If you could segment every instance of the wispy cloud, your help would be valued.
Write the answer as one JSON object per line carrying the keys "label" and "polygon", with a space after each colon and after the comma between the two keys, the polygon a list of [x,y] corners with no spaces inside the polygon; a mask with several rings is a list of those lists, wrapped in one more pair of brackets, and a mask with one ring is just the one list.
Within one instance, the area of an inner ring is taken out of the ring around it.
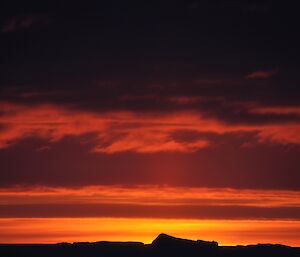
{"label": "wispy cloud", "polygon": [[266,79],[272,77],[277,74],[278,71],[276,70],[259,70],[252,72],[247,75],[246,78],[249,79]]}
{"label": "wispy cloud", "polygon": [[124,204],[170,206],[175,205],[180,206],[191,205],[202,206],[200,205],[217,206],[244,206],[277,208],[284,207],[300,207],[300,192],[289,190],[269,190],[247,189],[213,188],[182,187],[139,185],[129,187],[118,185],[113,185],[109,186],[90,186],[74,188],[70,187],[57,187],[35,186],[29,187],[19,186],[4,188],[0,188],[0,205],[22,205],[27,204],[31,205],[42,204]]}
{"label": "wispy cloud", "polygon": [[235,220],[250,219],[294,220],[296,221],[300,219],[300,209],[299,192],[295,191],[263,190],[247,190],[223,188],[202,188],[143,186],[128,187],[122,186],[92,186],[80,188],[52,188],[50,187],[25,189],[19,188],[9,188],[0,190],[0,218],[28,218],[38,217],[40,218],[83,217],[144,218],[163,218],[186,219],[231,219]]}
{"label": "wispy cloud", "polygon": [[[93,112],[71,110],[57,106],[51,105],[27,106],[4,103],[1,105],[2,113],[0,121],[4,128],[0,131],[0,147],[4,149],[25,138],[32,137],[42,138],[50,142],[57,142],[68,136],[79,137],[86,134],[93,134],[95,137],[93,141],[92,152],[106,153],[110,154],[129,151],[140,153],[171,152],[194,152],[202,148],[208,147],[212,144],[208,138],[201,136],[204,133],[210,133],[218,135],[224,135],[227,133],[247,133],[251,132],[256,133],[259,143],[270,142],[284,144],[300,144],[299,130],[300,124],[295,120],[293,115],[291,122],[284,123],[280,122],[260,123],[259,121],[262,114],[258,113],[258,122],[251,124],[246,124],[242,122],[226,123],[216,118],[210,118],[194,110],[178,111],[167,113],[142,113],[129,111]],[[188,139],[175,137],[173,135],[181,131],[189,131],[193,133],[199,133],[199,135]]]}
{"label": "wispy cloud", "polygon": [[34,26],[39,24],[46,23],[49,21],[48,17],[47,17],[43,15],[25,15],[21,16],[14,16],[8,19],[2,24],[1,31],[3,33],[8,33],[24,29],[28,29]]}

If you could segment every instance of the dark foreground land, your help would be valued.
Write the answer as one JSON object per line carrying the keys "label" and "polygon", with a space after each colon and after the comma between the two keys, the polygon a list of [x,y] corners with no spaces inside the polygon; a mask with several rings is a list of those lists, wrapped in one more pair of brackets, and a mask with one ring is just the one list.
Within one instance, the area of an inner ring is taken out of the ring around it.
{"label": "dark foreground land", "polygon": [[203,257],[217,256],[222,257],[300,257],[300,247],[292,247],[280,245],[262,244],[246,246],[218,246],[217,242],[198,241],[176,238],[165,234],[161,234],[150,244],[145,244],[138,242],[106,242],[104,241],[92,243],[72,243],[74,244],[64,243],[43,245],[39,244],[32,245],[28,244],[19,245],[15,244],[0,244],[0,257],[78,257],[115,257],[113,256],[123,257],[192,257],[196,256]]}

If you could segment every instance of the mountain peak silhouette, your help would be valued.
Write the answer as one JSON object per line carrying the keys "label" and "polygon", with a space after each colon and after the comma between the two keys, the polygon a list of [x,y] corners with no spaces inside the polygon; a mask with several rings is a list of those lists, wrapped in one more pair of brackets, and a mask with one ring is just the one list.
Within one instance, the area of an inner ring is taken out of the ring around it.
{"label": "mountain peak silhouette", "polygon": [[218,242],[212,242],[200,240],[192,240],[179,238],[162,233],[162,234],[158,235],[156,239],[152,242],[152,246],[153,250],[157,256],[169,256],[171,252],[173,256],[182,256],[187,255],[191,257],[194,256],[199,255],[199,253],[208,254],[208,252],[215,253],[218,246]]}
{"label": "mountain peak silhouette", "polygon": [[172,236],[167,234],[161,233],[153,240],[152,245],[161,247],[169,245],[188,246],[194,246],[201,247],[199,246],[206,247],[216,247],[218,246],[218,242],[213,241],[197,240],[198,241],[188,239],[184,239]]}
{"label": "mountain peak silhouette", "polygon": [[163,233],[160,233],[153,241],[152,244],[157,245],[157,244],[174,243],[194,243],[197,242],[192,240],[179,238]]}

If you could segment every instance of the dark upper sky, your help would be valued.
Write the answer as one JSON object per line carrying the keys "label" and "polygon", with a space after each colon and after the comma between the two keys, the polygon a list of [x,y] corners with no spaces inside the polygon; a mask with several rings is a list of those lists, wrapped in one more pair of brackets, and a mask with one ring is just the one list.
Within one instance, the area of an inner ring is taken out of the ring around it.
{"label": "dark upper sky", "polygon": [[62,1],[7,1],[0,4],[0,86],[0,161],[1,165],[0,182],[1,187],[19,184],[42,184],[56,186],[103,184],[161,184],[218,187],[299,189],[300,150],[299,29],[298,7],[294,1],[229,1],[84,1],[77,3]]}

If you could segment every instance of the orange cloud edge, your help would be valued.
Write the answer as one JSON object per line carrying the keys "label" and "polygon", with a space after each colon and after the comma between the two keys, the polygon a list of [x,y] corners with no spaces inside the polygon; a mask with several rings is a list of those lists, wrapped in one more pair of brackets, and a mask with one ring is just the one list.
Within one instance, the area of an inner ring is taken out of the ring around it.
{"label": "orange cloud edge", "polygon": [[0,204],[4,205],[21,204],[72,204],[127,204],[150,205],[204,205],[223,206],[230,205],[264,207],[300,207],[300,192],[291,190],[272,190],[221,188],[183,187],[176,187],[164,185],[138,185],[134,186],[114,185],[97,185],[95,186],[71,187],[23,186],[19,186],[4,188],[0,188]]}
{"label": "orange cloud edge", "polygon": [[[300,127],[299,123],[295,122],[267,124],[228,124],[214,118],[209,118],[194,110],[184,110],[167,113],[141,113],[129,111],[92,112],[73,110],[53,105],[28,106],[1,102],[0,106],[2,110],[2,114],[0,118],[0,123],[3,127],[0,132],[0,148],[6,148],[25,138],[31,137],[35,137],[47,140],[50,144],[59,141],[65,137],[70,136],[78,137],[89,134],[94,134],[91,151],[101,153],[112,154],[120,152],[152,153],[161,152],[178,152],[187,153],[211,146],[210,140],[204,137],[196,137],[192,139],[183,138],[179,139],[174,137],[175,132],[213,133],[219,135],[223,135],[227,133],[244,133],[255,132],[258,143],[270,142],[280,144],[300,144],[300,138],[299,133]],[[299,113],[299,108],[265,108],[249,105],[249,113],[259,114],[272,113],[283,115],[290,113]]]}

